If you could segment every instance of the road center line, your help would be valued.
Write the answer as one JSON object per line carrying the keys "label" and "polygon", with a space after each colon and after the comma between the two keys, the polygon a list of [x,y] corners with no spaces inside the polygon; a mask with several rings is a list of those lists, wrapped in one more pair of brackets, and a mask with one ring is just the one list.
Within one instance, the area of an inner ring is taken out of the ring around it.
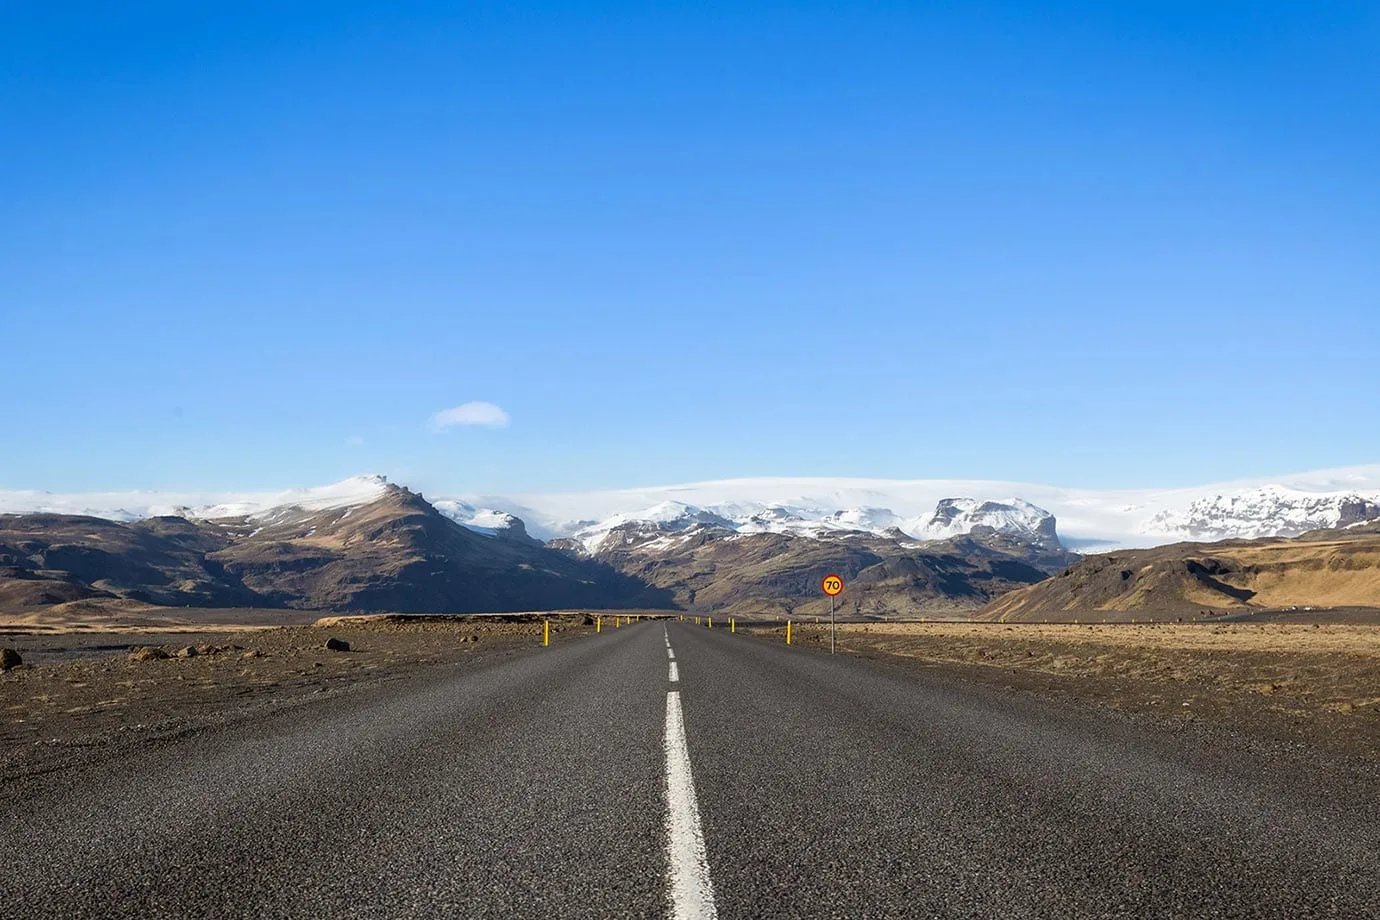
{"label": "road center line", "polygon": [[669,664],[669,680],[672,682],[678,682],[678,667],[676,662],[673,659]]}
{"label": "road center line", "polygon": [[670,691],[667,697],[666,731],[665,740],[668,813],[666,822],[670,893],[673,920],[716,920],[717,913],[686,741],[679,692]]}

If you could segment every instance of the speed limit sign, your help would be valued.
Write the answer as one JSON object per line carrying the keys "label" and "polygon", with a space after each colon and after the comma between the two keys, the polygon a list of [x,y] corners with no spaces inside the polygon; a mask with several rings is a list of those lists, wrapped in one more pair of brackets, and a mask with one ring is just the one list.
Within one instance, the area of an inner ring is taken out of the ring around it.
{"label": "speed limit sign", "polygon": [[843,591],[844,583],[840,576],[834,574],[830,574],[825,577],[822,582],[822,587],[823,593],[832,598],[837,596]]}

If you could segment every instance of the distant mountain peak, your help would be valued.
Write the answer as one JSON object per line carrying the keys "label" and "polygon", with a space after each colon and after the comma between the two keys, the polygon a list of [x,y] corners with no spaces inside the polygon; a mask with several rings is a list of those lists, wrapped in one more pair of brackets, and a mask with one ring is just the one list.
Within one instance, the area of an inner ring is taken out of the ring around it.
{"label": "distant mountain peak", "polygon": [[928,520],[912,528],[902,528],[915,537],[929,539],[944,539],[982,529],[1011,536],[1022,537],[1041,545],[1059,546],[1055,516],[1025,500],[1014,498],[1004,501],[981,500],[970,498],[947,498],[941,500]]}
{"label": "distant mountain peak", "polygon": [[1160,511],[1149,519],[1143,527],[1144,532],[1198,540],[1248,539],[1264,537],[1293,537],[1314,530],[1346,527],[1380,519],[1380,501],[1352,492],[1309,492],[1278,485],[1265,486],[1197,498],[1184,508]]}

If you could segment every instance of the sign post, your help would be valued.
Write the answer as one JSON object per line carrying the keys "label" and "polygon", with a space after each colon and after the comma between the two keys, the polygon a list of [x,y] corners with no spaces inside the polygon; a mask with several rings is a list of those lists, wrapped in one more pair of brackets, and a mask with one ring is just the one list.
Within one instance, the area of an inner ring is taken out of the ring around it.
{"label": "sign post", "polygon": [[843,591],[844,583],[841,577],[835,574],[828,574],[822,581],[822,590],[830,599],[831,655],[836,652],[836,634],[835,599]]}

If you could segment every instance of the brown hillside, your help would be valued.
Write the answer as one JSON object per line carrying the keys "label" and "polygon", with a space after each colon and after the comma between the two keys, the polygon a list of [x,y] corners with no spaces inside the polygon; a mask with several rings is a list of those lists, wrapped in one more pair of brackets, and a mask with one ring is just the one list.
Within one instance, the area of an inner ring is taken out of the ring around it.
{"label": "brown hillside", "polygon": [[445,517],[415,493],[393,485],[374,503],[321,511],[278,509],[274,516],[197,521],[165,516],[129,524],[82,516],[44,514],[0,516],[0,611],[23,613],[51,605],[93,599],[183,608],[272,607],[319,610],[451,613],[582,608],[666,607],[671,593],[653,588],[596,560],[576,559],[528,540],[478,535]]}
{"label": "brown hillside", "polygon": [[608,541],[596,558],[637,579],[671,592],[676,603],[686,608],[747,616],[780,616],[827,613],[830,604],[820,591],[820,579],[827,573],[839,573],[848,585],[840,607],[851,615],[900,616],[973,610],[1014,587],[1033,583],[1077,557],[1046,547],[1037,547],[994,534],[964,536],[945,541],[919,544],[907,537],[896,539],[846,531],[819,537],[771,533],[741,534],[714,527],[701,527],[674,536],[639,532],[636,524]]}
{"label": "brown hillside", "polygon": [[981,617],[1006,621],[1026,621],[1142,611],[1183,615],[1196,615],[1303,606],[1332,607],[1380,607],[1380,534],[1375,527],[1314,532],[1297,538],[1181,544],[1091,556],[1054,577],[999,598],[983,610]]}

